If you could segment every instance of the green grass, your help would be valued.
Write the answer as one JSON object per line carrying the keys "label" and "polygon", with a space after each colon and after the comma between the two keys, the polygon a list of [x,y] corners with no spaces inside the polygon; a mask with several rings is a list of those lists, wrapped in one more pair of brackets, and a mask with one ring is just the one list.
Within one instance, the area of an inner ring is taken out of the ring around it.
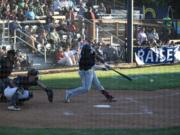
{"label": "green grass", "polygon": [[180,128],[176,128],[160,129],[29,129],[11,128],[0,128],[0,135],[179,135],[180,133]]}
{"label": "green grass", "polygon": [[[163,66],[147,67],[143,68],[123,69],[119,69],[117,70],[129,76],[134,80],[131,82],[122,77],[116,73],[112,71],[96,71],[97,75],[100,80],[102,84],[106,89],[121,90],[149,90],[166,89],[166,88],[170,89],[175,88],[179,88],[180,86],[179,79],[180,81],[180,65],[175,65],[171,66]],[[41,75],[40,78],[45,84],[52,88],[57,89],[64,89],[77,87],[81,85],[81,82],[79,76],[77,72],[71,72],[67,73],[63,73],[49,74]],[[152,80],[154,81],[152,83],[151,79]]]}

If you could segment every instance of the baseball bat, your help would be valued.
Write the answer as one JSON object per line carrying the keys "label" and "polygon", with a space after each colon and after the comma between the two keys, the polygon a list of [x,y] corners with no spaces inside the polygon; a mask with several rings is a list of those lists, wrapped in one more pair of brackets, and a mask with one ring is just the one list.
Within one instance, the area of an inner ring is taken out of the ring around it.
{"label": "baseball bat", "polygon": [[106,67],[111,70],[117,73],[125,78],[130,81],[133,81],[131,80],[133,79],[128,76],[116,70],[110,66],[106,64],[105,63],[105,67]]}
{"label": "baseball bat", "polygon": [[109,65],[105,63],[104,64],[104,59],[100,59],[102,58],[103,58],[103,57],[97,49],[95,49],[95,53],[98,55],[95,55],[99,57],[96,57],[99,59],[97,60],[101,60],[99,61],[105,65],[105,67],[106,67],[111,70],[117,73],[125,78],[130,81],[133,81],[131,80],[133,79],[128,76],[116,70]]}
{"label": "baseball bat", "polygon": [[110,68],[111,70],[117,73],[125,78],[130,81],[133,81],[131,80],[133,79],[128,76],[112,68]]}

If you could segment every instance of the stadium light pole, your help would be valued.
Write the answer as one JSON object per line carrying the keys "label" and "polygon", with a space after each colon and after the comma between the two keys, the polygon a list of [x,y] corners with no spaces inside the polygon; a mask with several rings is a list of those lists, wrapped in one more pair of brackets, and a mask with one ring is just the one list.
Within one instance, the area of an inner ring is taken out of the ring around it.
{"label": "stadium light pole", "polygon": [[127,25],[128,27],[127,28],[128,32],[127,37],[127,62],[129,63],[133,63],[133,14],[134,0],[128,0],[127,6],[128,10]]}

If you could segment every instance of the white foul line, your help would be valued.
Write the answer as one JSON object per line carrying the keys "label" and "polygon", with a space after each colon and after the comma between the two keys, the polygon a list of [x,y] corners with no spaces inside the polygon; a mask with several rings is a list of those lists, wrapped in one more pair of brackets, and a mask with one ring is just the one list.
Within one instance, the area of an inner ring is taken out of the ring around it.
{"label": "white foul line", "polygon": [[115,115],[113,116],[118,115],[124,116],[127,115],[152,115],[154,113],[152,112],[136,112],[132,113],[134,112],[130,113],[125,112],[123,113],[98,113],[98,115]]}

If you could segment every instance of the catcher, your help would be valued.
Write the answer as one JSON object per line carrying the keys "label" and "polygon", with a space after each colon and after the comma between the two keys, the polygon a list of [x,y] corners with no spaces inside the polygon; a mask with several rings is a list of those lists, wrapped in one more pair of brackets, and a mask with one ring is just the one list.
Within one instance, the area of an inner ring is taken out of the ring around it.
{"label": "catcher", "polygon": [[39,81],[38,77],[39,71],[33,68],[28,71],[27,76],[18,76],[15,78],[14,78],[12,83],[10,87],[9,85],[4,91],[4,96],[10,101],[10,105],[8,107],[9,110],[18,111],[22,109],[16,105],[18,104],[22,104],[23,102],[28,100],[32,98],[33,97],[33,93],[29,91],[29,88],[32,86],[38,86],[43,90],[45,91],[48,97],[48,101],[51,102],[53,102],[53,91],[45,86],[41,81]]}

